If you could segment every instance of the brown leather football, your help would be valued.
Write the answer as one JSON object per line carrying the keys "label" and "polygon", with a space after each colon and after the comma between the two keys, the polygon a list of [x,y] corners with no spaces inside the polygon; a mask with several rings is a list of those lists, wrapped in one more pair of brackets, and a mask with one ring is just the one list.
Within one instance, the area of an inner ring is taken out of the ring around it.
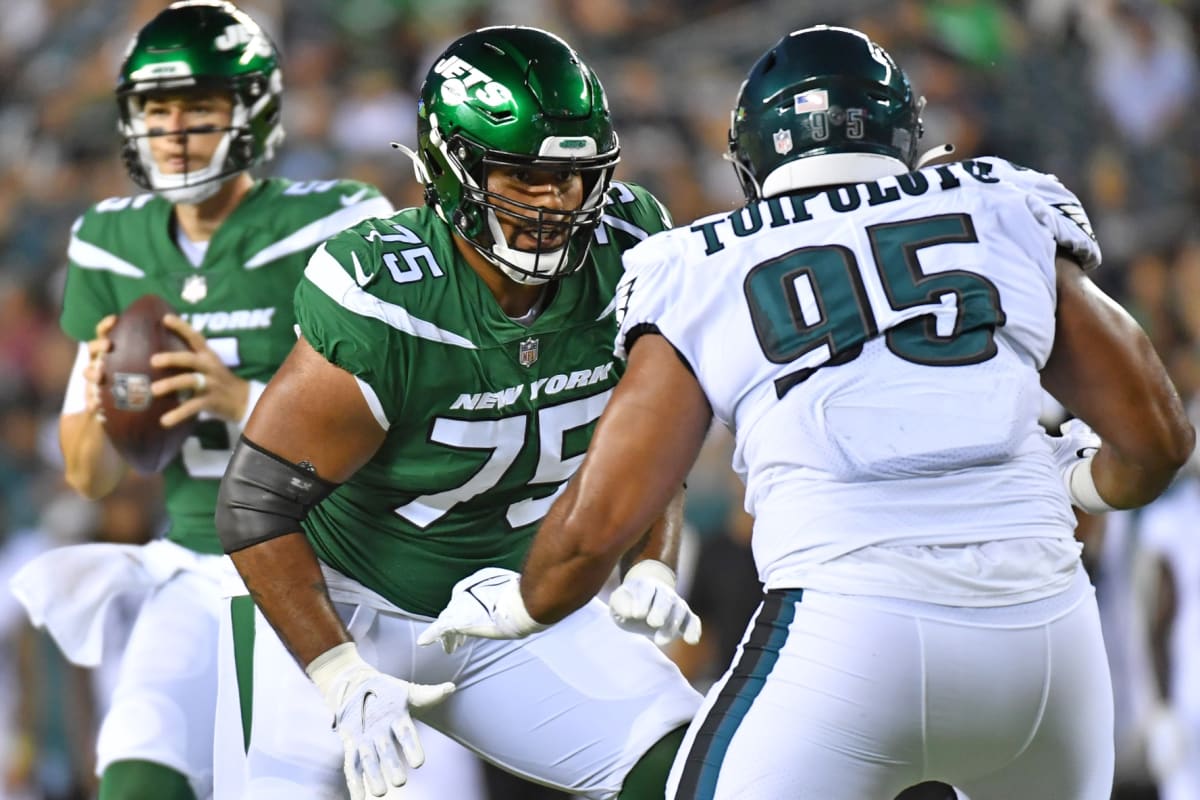
{"label": "brown leather football", "polygon": [[100,395],[104,418],[104,427],[109,439],[129,464],[142,473],[158,473],[173,459],[193,429],[194,418],[171,428],[162,428],[159,418],[190,397],[190,392],[181,392],[157,398],[152,396],[150,387],[153,382],[186,370],[152,368],[149,357],[154,353],[189,349],[183,339],[163,325],[162,317],[175,311],[164,299],[148,293],[134,301],[119,316],[109,335],[112,347],[103,359],[104,372]]}

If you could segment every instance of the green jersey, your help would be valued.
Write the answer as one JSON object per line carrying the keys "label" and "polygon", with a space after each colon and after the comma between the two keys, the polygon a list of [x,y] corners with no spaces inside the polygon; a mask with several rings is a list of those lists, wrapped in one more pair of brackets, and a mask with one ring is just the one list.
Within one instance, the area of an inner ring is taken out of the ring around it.
{"label": "green jersey", "polygon": [[552,284],[553,297],[527,328],[506,316],[480,276],[457,254],[450,229],[430,208],[407,209],[386,220],[371,220],[331,240],[314,255],[296,292],[296,312],[303,336],[320,354],[358,378],[374,414],[388,430],[383,445],[361,470],[309,513],[303,526],[320,558],[406,610],[432,616],[443,610],[454,584],[486,564],[519,569],[537,525],[582,460],[596,422],[620,373],[612,352],[616,332],[614,291],[623,271],[621,252],[670,224],[664,208],[642,188],[617,183],[587,260],[580,270]]}
{"label": "green jersey", "polygon": [[[61,325],[67,334],[82,343],[95,337],[95,325],[107,314],[118,313],[143,294],[154,293],[166,299],[194,329],[206,336],[211,347],[237,376],[247,380],[268,381],[295,343],[292,295],[310,255],[326,238],[370,216],[392,214],[391,204],[372,186],[350,181],[295,182],[279,179],[260,180],[215,233],[198,267],[194,267],[172,237],[172,204],[154,194],[107,199],[89,209],[73,226]],[[213,521],[219,483],[240,430],[235,423],[202,418],[174,461],[162,472],[170,539],[201,553],[221,553]]]}

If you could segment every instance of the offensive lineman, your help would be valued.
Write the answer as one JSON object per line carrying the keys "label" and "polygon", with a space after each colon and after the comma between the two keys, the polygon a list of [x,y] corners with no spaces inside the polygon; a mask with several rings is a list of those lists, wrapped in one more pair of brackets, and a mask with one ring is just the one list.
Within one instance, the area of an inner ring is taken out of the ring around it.
{"label": "offensive lineman", "polygon": [[[263,396],[229,465],[218,505],[218,529],[261,613],[251,643],[243,631],[237,645],[254,658],[246,798],[305,798],[382,796],[424,758],[410,718],[418,717],[509,772],[590,798],[661,798],[672,757],[700,698],[650,640],[619,629],[602,603],[590,604],[554,630],[523,643],[481,643],[451,655],[415,647],[416,640],[447,602],[454,583],[484,566],[518,568],[536,525],[577,465],[620,371],[611,356],[621,252],[670,224],[662,206],[642,188],[610,181],[620,154],[603,90],[593,72],[565,42],[537,28],[497,27],[472,32],[453,42],[427,75],[419,100],[417,169],[428,204],[366,223],[331,240],[313,256],[295,298],[301,339]],[[680,523],[680,499],[654,528],[614,596],[613,614],[662,641],[699,636],[699,622],[674,590],[673,564]]]}

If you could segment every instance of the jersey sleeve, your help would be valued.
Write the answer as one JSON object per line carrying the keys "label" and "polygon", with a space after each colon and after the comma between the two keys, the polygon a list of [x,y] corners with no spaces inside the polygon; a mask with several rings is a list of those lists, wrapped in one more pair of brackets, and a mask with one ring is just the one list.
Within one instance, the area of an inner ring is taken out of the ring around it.
{"label": "jersey sleeve", "polygon": [[338,182],[338,202],[345,221],[344,229],[371,218],[388,217],[396,212],[389,199],[375,186],[365,182],[343,179]]}
{"label": "jersey sleeve", "polygon": [[[60,322],[61,329],[73,339],[80,342],[88,341],[95,337],[95,326],[106,315],[117,311],[117,300],[109,276],[111,270],[121,266],[100,263],[118,259],[89,241],[95,224],[92,211],[76,220],[72,226],[67,256],[68,262]],[[131,265],[125,265],[128,270],[137,270]]]}
{"label": "jersey sleeve", "polygon": [[1060,249],[1068,253],[1086,270],[1095,269],[1101,262],[1101,251],[1087,213],[1076,195],[1064,186],[1056,176],[1027,169],[1013,169],[1013,180],[1026,191],[1026,202],[1037,222],[1050,232]]}
{"label": "jersey sleeve", "polygon": [[264,213],[272,215],[275,225],[282,231],[291,231],[284,239],[246,258],[247,268],[259,268],[277,259],[299,251],[313,248],[337,234],[372,218],[392,216],[394,210],[389,200],[375,186],[359,181],[338,179],[334,180],[296,183],[282,180],[270,198],[270,205]]}
{"label": "jersey sleeve", "polygon": [[671,215],[663,204],[645,188],[637,184],[621,182],[614,182],[609,194],[607,215],[611,224],[614,219],[626,222],[631,228],[631,232],[638,231],[643,238],[668,229],[673,226]]}
{"label": "jersey sleeve", "polygon": [[390,360],[398,355],[387,319],[389,306],[369,292],[371,280],[377,273],[379,257],[373,245],[364,235],[370,222],[328,240],[314,252],[295,291],[294,304],[299,334],[319,353],[331,363],[354,375],[369,386],[384,409],[395,408],[401,395],[396,373]]}
{"label": "jersey sleeve", "polygon": [[672,336],[672,309],[681,305],[676,301],[681,288],[673,281],[681,276],[680,270],[672,268],[671,263],[676,259],[673,238],[668,233],[648,239],[624,254],[624,273],[617,287],[616,313],[618,328],[614,352],[619,359],[627,359],[629,349],[638,336],[647,332],[657,332],[666,336],[678,350],[683,345]]}

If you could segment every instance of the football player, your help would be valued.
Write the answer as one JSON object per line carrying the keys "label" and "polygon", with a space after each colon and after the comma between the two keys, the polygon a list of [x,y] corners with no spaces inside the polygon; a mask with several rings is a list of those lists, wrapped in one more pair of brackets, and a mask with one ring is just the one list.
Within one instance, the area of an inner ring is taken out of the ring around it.
{"label": "football player", "polygon": [[[891,56],[857,30],[819,26],[785,35],[750,71],[733,110],[729,146],[748,204],[652,238],[626,255],[617,350],[629,360],[579,471],[544,519],[521,576],[465,581],[426,638],[458,643],[463,634],[508,638],[559,620],[584,603],[688,470],[714,417],[735,433],[734,467],[746,483],[754,553],[766,594],[727,673],[709,692],[673,768],[668,797],[886,799],[916,781],[939,779],[977,800],[1108,800],[1113,776],[1113,702],[1094,594],[1080,561],[1071,505],[1088,512],[1139,506],[1158,496],[1191,452],[1195,434],[1161,363],[1142,331],[1089,277],[1101,254],[1078,199],[1052,176],[990,157],[926,166],[917,155],[922,103]],[[1046,437],[1037,421],[1042,385],[1079,418],[1058,437]]]}
{"label": "football player", "polygon": [[117,90],[122,153],[130,178],[147,193],[104,200],[86,211],[73,228],[61,325],[79,343],[79,355],[61,411],[60,436],[68,484],[89,498],[103,497],[115,488],[128,468],[105,435],[99,403],[102,369],[114,316],[142,294],[159,294],[179,311],[164,323],[185,339],[191,351],[156,354],[153,364],[185,371],[152,384],[154,396],[188,391],[192,397],[160,420],[165,428],[196,419],[194,432],[162,474],[169,525],[164,539],[143,547],[89,544],[52,552],[28,567],[16,585],[35,622],[46,624],[73,662],[93,666],[99,659],[106,607],[117,592],[147,594],[121,662],[112,705],[99,730],[97,761],[103,800],[199,798],[211,797],[218,619],[223,607],[220,579],[237,575],[221,552],[213,521],[218,485],[242,426],[269,379],[294,344],[292,295],[306,262],[321,241],[366,217],[391,214],[391,204],[371,185],[350,181],[298,182],[253,178],[248,170],[270,160],[283,138],[280,116],[282,79],[276,49],[259,25],[228,2],[177,2],[164,9],[135,35],[120,69]]}
{"label": "football player", "polygon": [[[420,718],[506,771],[589,798],[661,798],[674,752],[701,699],[649,638],[624,631],[597,600],[552,630],[523,642],[480,642],[451,654],[415,643],[448,601],[453,585],[485,566],[504,574],[519,567],[537,524],[577,466],[621,371],[611,347],[622,252],[669,225],[668,213],[644,188],[611,180],[620,154],[603,88],[594,73],[565,41],[533,27],[494,27],[462,35],[435,61],[419,94],[417,151],[411,153],[427,204],[355,228],[330,240],[312,256],[295,298],[300,340],[267,389],[243,434],[221,486],[217,527],[258,608],[252,639],[242,627],[235,641],[245,669],[238,684],[250,729],[246,798],[309,798],[382,796],[425,759],[411,721]],[[681,523],[681,480],[669,513],[644,529],[647,536],[613,598],[617,621],[665,641],[699,636],[699,621],[675,591],[673,565]]]}

